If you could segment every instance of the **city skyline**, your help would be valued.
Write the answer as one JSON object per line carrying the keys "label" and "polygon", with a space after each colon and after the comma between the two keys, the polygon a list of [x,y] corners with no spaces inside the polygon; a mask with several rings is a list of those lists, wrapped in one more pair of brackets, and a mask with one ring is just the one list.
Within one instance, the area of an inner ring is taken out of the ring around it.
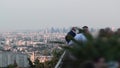
{"label": "city skyline", "polygon": [[85,25],[91,27],[95,28],[100,27],[120,27],[120,7],[120,1],[118,0],[96,0],[59,0],[60,1],[52,0],[46,0],[42,1],[38,0],[32,1],[34,0],[1,0],[0,3],[0,30],[15,30],[34,29],[48,28],[53,27],[68,27],[77,26],[81,27]]}

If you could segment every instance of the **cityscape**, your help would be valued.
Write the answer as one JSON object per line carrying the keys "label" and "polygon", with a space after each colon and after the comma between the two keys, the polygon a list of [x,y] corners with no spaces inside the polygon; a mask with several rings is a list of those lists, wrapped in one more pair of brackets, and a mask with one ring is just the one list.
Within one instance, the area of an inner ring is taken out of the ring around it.
{"label": "cityscape", "polygon": [[57,30],[53,28],[52,28],[48,30],[47,29],[38,31],[25,31],[27,32],[23,31],[9,32],[0,33],[0,60],[3,60],[1,61],[0,62],[0,67],[5,67],[9,65],[10,64],[14,64],[12,63],[17,62],[18,64],[18,66],[23,67],[27,67],[29,66],[27,58],[31,58],[29,59],[33,62],[38,58],[41,63],[46,62],[44,61],[52,60],[50,59],[54,56],[52,56],[52,51],[55,49],[60,49],[59,44],[55,43],[50,43],[53,41],[58,41],[65,42],[65,39],[64,38],[66,34],[67,31],[68,33],[68,29],[57,29]]}
{"label": "cityscape", "polygon": [[120,0],[0,0],[0,68],[120,68]]}
{"label": "cityscape", "polygon": [[[40,63],[45,63],[45,62],[53,60],[54,56],[53,54],[54,50],[60,51],[58,50],[62,51],[62,50],[61,46],[65,46],[66,45],[65,38],[65,37],[70,30],[72,28],[53,28],[53,27],[49,29],[32,30],[24,30],[5,32],[1,32],[0,35],[0,61],[1,59],[0,63],[0,67],[6,67],[10,65],[10,64],[14,64],[16,63],[18,67],[25,68],[31,67],[30,66],[29,62],[30,63],[28,59],[28,57],[33,64],[37,59],[38,59]],[[89,28],[90,33],[91,31],[92,36],[96,37],[98,33],[99,29]],[[110,28],[114,31],[117,29]],[[59,60],[60,58],[60,54],[58,58]],[[54,62],[54,63],[58,64],[55,62]],[[44,68],[43,66],[42,68]],[[49,68],[48,66],[47,68]],[[57,61],[58,63],[58,60]]]}

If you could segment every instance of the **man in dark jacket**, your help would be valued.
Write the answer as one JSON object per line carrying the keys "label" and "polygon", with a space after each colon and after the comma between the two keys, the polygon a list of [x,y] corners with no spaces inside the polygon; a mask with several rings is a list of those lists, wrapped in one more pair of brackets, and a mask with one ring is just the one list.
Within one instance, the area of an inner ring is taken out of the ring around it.
{"label": "man in dark jacket", "polygon": [[65,37],[66,42],[68,43],[72,40],[68,37],[70,36],[74,38],[76,35],[76,30],[74,26],[67,34]]}

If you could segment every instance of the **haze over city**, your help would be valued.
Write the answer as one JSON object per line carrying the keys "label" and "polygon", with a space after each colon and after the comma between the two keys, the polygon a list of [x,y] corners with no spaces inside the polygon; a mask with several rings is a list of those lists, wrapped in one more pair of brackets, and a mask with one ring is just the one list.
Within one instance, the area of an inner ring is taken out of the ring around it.
{"label": "haze over city", "polygon": [[65,27],[78,26],[82,26],[86,25],[90,27],[120,27],[120,7],[120,0],[0,0],[0,30],[7,30],[24,29],[38,29],[42,28],[57,27]]}
{"label": "haze over city", "polygon": [[120,0],[0,0],[0,68],[120,68]]}

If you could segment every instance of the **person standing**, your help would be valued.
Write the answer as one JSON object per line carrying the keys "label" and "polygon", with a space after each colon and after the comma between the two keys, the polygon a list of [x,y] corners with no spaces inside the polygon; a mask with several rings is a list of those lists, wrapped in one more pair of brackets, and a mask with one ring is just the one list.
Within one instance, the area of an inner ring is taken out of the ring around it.
{"label": "person standing", "polygon": [[89,31],[89,30],[88,26],[84,26],[82,27],[83,29],[83,33],[88,40],[88,41],[92,41],[93,39],[93,37]]}

